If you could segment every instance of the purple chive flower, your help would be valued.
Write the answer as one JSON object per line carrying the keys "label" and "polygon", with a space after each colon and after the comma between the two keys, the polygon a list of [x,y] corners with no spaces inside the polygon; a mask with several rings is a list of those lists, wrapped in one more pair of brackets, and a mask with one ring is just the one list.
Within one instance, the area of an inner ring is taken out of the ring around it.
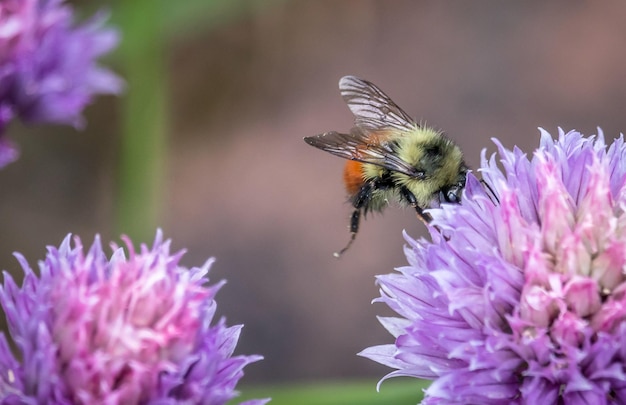
{"label": "purple chive flower", "polygon": [[[49,247],[45,260],[39,263],[40,273],[39,278],[20,254],[15,254],[26,275],[20,289],[8,273],[4,272],[4,286],[0,290],[0,302],[5,312],[9,327],[10,338],[20,354],[19,360],[11,353],[5,334],[0,335],[0,404],[223,404],[238,394],[233,390],[247,364],[260,360],[261,356],[232,356],[242,326],[227,327],[223,319],[211,326],[216,308],[215,295],[224,282],[205,287],[206,276],[214,259],[208,260],[203,266],[189,269],[179,266],[183,251],[170,255],[170,240],[164,241],[159,230],[152,249],[142,244],[140,252],[135,252],[130,240],[125,239],[128,257],[122,248],[112,245],[114,251],[110,259],[105,256],[98,236],[86,254],[79,238],[66,237],[59,248]],[[264,404],[268,400],[253,400],[246,404]]]}
{"label": "purple chive flower", "polygon": [[96,63],[97,58],[110,51],[119,42],[116,30],[102,27],[107,16],[100,14],[79,26],[74,26],[72,9],[61,0],[1,0],[0,5],[0,168],[2,164],[4,128],[12,118],[19,118],[28,123],[56,123],[83,126],[82,111],[95,94],[118,94],[123,85],[121,80],[109,70],[99,67]]}
{"label": "purple chive flower", "polygon": [[470,174],[462,205],[447,205],[432,211],[431,241],[406,238],[409,245],[405,250],[409,265],[398,269],[399,273],[380,276],[381,297],[377,300],[385,303],[401,316],[397,318],[381,318],[382,323],[396,339],[394,344],[368,348],[360,354],[396,369],[386,377],[408,376],[434,380],[425,393],[424,404],[609,404],[626,403],[626,149],[622,136],[607,147],[602,135],[584,138],[580,133],[559,131],[559,139],[555,141],[543,130],[540,146],[530,159],[519,149],[507,150],[498,142],[501,170],[494,155],[488,161],[483,154],[481,173],[498,200],[494,203],[483,185]]}

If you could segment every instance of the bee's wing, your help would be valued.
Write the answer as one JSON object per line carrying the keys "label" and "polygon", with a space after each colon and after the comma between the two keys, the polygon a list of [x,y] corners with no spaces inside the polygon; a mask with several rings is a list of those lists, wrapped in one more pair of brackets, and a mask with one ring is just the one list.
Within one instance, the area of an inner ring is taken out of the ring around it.
{"label": "bee's wing", "polygon": [[371,135],[365,133],[358,128],[354,128],[351,134],[344,134],[333,131],[314,136],[304,138],[304,141],[308,144],[342,158],[380,166],[389,170],[402,173],[412,177],[420,179],[424,177],[424,173],[418,170],[401,159],[393,149],[392,144],[386,141],[378,142],[371,142]]}
{"label": "bee's wing", "polygon": [[343,98],[352,112],[356,116],[355,122],[356,126],[367,132],[394,129],[405,132],[414,130],[418,125],[413,119],[392,101],[389,97],[373,84],[365,80],[352,76],[345,76],[339,80],[339,88]]}

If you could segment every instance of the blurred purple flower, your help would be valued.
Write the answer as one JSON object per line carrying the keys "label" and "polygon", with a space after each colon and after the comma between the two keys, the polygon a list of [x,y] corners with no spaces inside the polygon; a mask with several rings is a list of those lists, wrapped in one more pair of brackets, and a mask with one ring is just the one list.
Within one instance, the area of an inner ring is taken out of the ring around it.
{"label": "blurred purple flower", "polygon": [[123,86],[122,81],[110,71],[97,65],[95,60],[116,46],[119,37],[115,30],[102,27],[107,16],[101,13],[80,26],[73,26],[73,10],[61,0],[1,0],[0,6],[0,141],[3,141],[5,125],[15,116],[28,123],[59,123],[83,127],[82,111],[95,94],[118,94]]}
{"label": "blurred purple flower", "polygon": [[[205,286],[206,277],[213,260],[208,260],[202,267],[187,269],[178,264],[184,252],[169,254],[170,240],[163,241],[159,230],[152,249],[142,244],[140,252],[135,252],[131,240],[125,239],[129,257],[125,257],[124,250],[112,244],[114,251],[110,259],[105,256],[98,237],[85,255],[80,238],[75,237],[73,247],[69,234],[59,248],[49,247],[45,261],[39,263],[40,277],[36,276],[22,255],[15,254],[25,273],[22,288],[18,287],[11,276],[5,272],[4,286],[0,291],[0,302],[6,314],[11,340],[20,353],[20,361],[14,357],[4,334],[0,335],[0,404],[223,404],[238,394],[234,389],[247,364],[260,360],[261,356],[232,356],[242,326],[227,327],[223,319],[211,327],[216,308],[214,296],[224,282],[209,287]],[[265,404],[267,400],[253,400],[247,404]]]}
{"label": "blurred purple flower", "polygon": [[493,190],[499,203],[494,204],[476,178],[469,175],[463,205],[448,205],[432,211],[431,241],[407,239],[409,245],[405,250],[409,265],[398,269],[400,273],[378,276],[382,301],[399,314],[400,318],[381,318],[382,323],[396,339],[395,344],[370,347],[360,354],[396,369],[386,377],[409,376],[433,380],[423,403],[468,404],[597,404],[626,403],[626,155],[626,149],[622,136],[607,148],[601,133],[596,137],[583,137],[580,133],[560,131],[556,142],[543,130],[540,146],[530,160],[520,149],[507,150],[498,143],[502,171],[493,156],[488,161],[483,154],[482,171],[485,180]]}

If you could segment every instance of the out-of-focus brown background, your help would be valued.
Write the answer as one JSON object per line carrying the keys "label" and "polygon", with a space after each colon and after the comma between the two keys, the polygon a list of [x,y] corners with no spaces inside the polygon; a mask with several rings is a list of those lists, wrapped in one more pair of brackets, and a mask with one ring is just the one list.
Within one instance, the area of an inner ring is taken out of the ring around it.
{"label": "out-of-focus brown background", "polygon": [[[267,359],[247,369],[247,382],[287,381],[382,375],[389,370],[354,354],[370,345],[393,342],[374,317],[390,314],[381,304],[369,305],[378,294],[373,277],[404,264],[402,229],[417,238],[425,232],[412,211],[389,208],[384,216],[368,217],[352,249],[339,261],[331,255],[348,241],[347,223],[350,212],[341,183],[342,160],[307,146],[301,138],[330,130],[348,130],[353,118],[338,93],[337,82],[342,75],[356,74],[377,84],[410,114],[446,131],[464,149],[469,164],[477,168],[481,149],[495,150],[490,138],[497,137],[508,147],[518,146],[530,153],[537,146],[539,125],[556,134],[558,126],[591,134],[600,125],[609,139],[626,130],[626,3],[621,1],[477,2],[320,0],[315,2],[291,0],[252,8],[210,28],[198,27],[165,43],[168,57],[169,139],[160,225],[175,247],[189,249],[182,263],[189,266],[202,264],[210,255],[219,258],[210,275],[212,281],[229,280],[218,296],[219,311],[232,324],[245,323],[237,353],[262,353]],[[105,241],[119,239],[113,224],[119,140],[119,100],[101,97],[86,111],[88,126],[82,133],[66,127],[10,128],[12,138],[21,145],[22,159],[0,171],[0,268],[16,272],[19,267],[11,253],[16,250],[26,255],[33,266],[44,256],[46,244],[58,244],[69,231],[81,236],[87,244],[99,232]]]}

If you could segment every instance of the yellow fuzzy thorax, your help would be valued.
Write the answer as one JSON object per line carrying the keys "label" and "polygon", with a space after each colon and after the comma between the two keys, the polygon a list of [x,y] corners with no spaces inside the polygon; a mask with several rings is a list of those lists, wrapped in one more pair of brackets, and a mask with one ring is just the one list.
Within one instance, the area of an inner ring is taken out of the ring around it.
{"label": "yellow fuzzy thorax", "polygon": [[[455,184],[463,164],[463,156],[460,148],[438,131],[428,127],[415,127],[414,131],[403,133],[390,137],[389,141],[397,143],[396,153],[398,157],[423,173],[423,177],[419,178],[398,172],[390,172],[386,169],[377,165],[365,164],[363,168],[363,175],[365,180],[382,177],[386,172],[392,177],[397,185],[404,186],[414,195],[419,205],[423,207],[429,206],[433,199],[435,194],[447,186]],[[389,190],[379,190],[372,201],[373,209],[383,208],[391,200],[400,201],[397,190],[387,189]]]}

